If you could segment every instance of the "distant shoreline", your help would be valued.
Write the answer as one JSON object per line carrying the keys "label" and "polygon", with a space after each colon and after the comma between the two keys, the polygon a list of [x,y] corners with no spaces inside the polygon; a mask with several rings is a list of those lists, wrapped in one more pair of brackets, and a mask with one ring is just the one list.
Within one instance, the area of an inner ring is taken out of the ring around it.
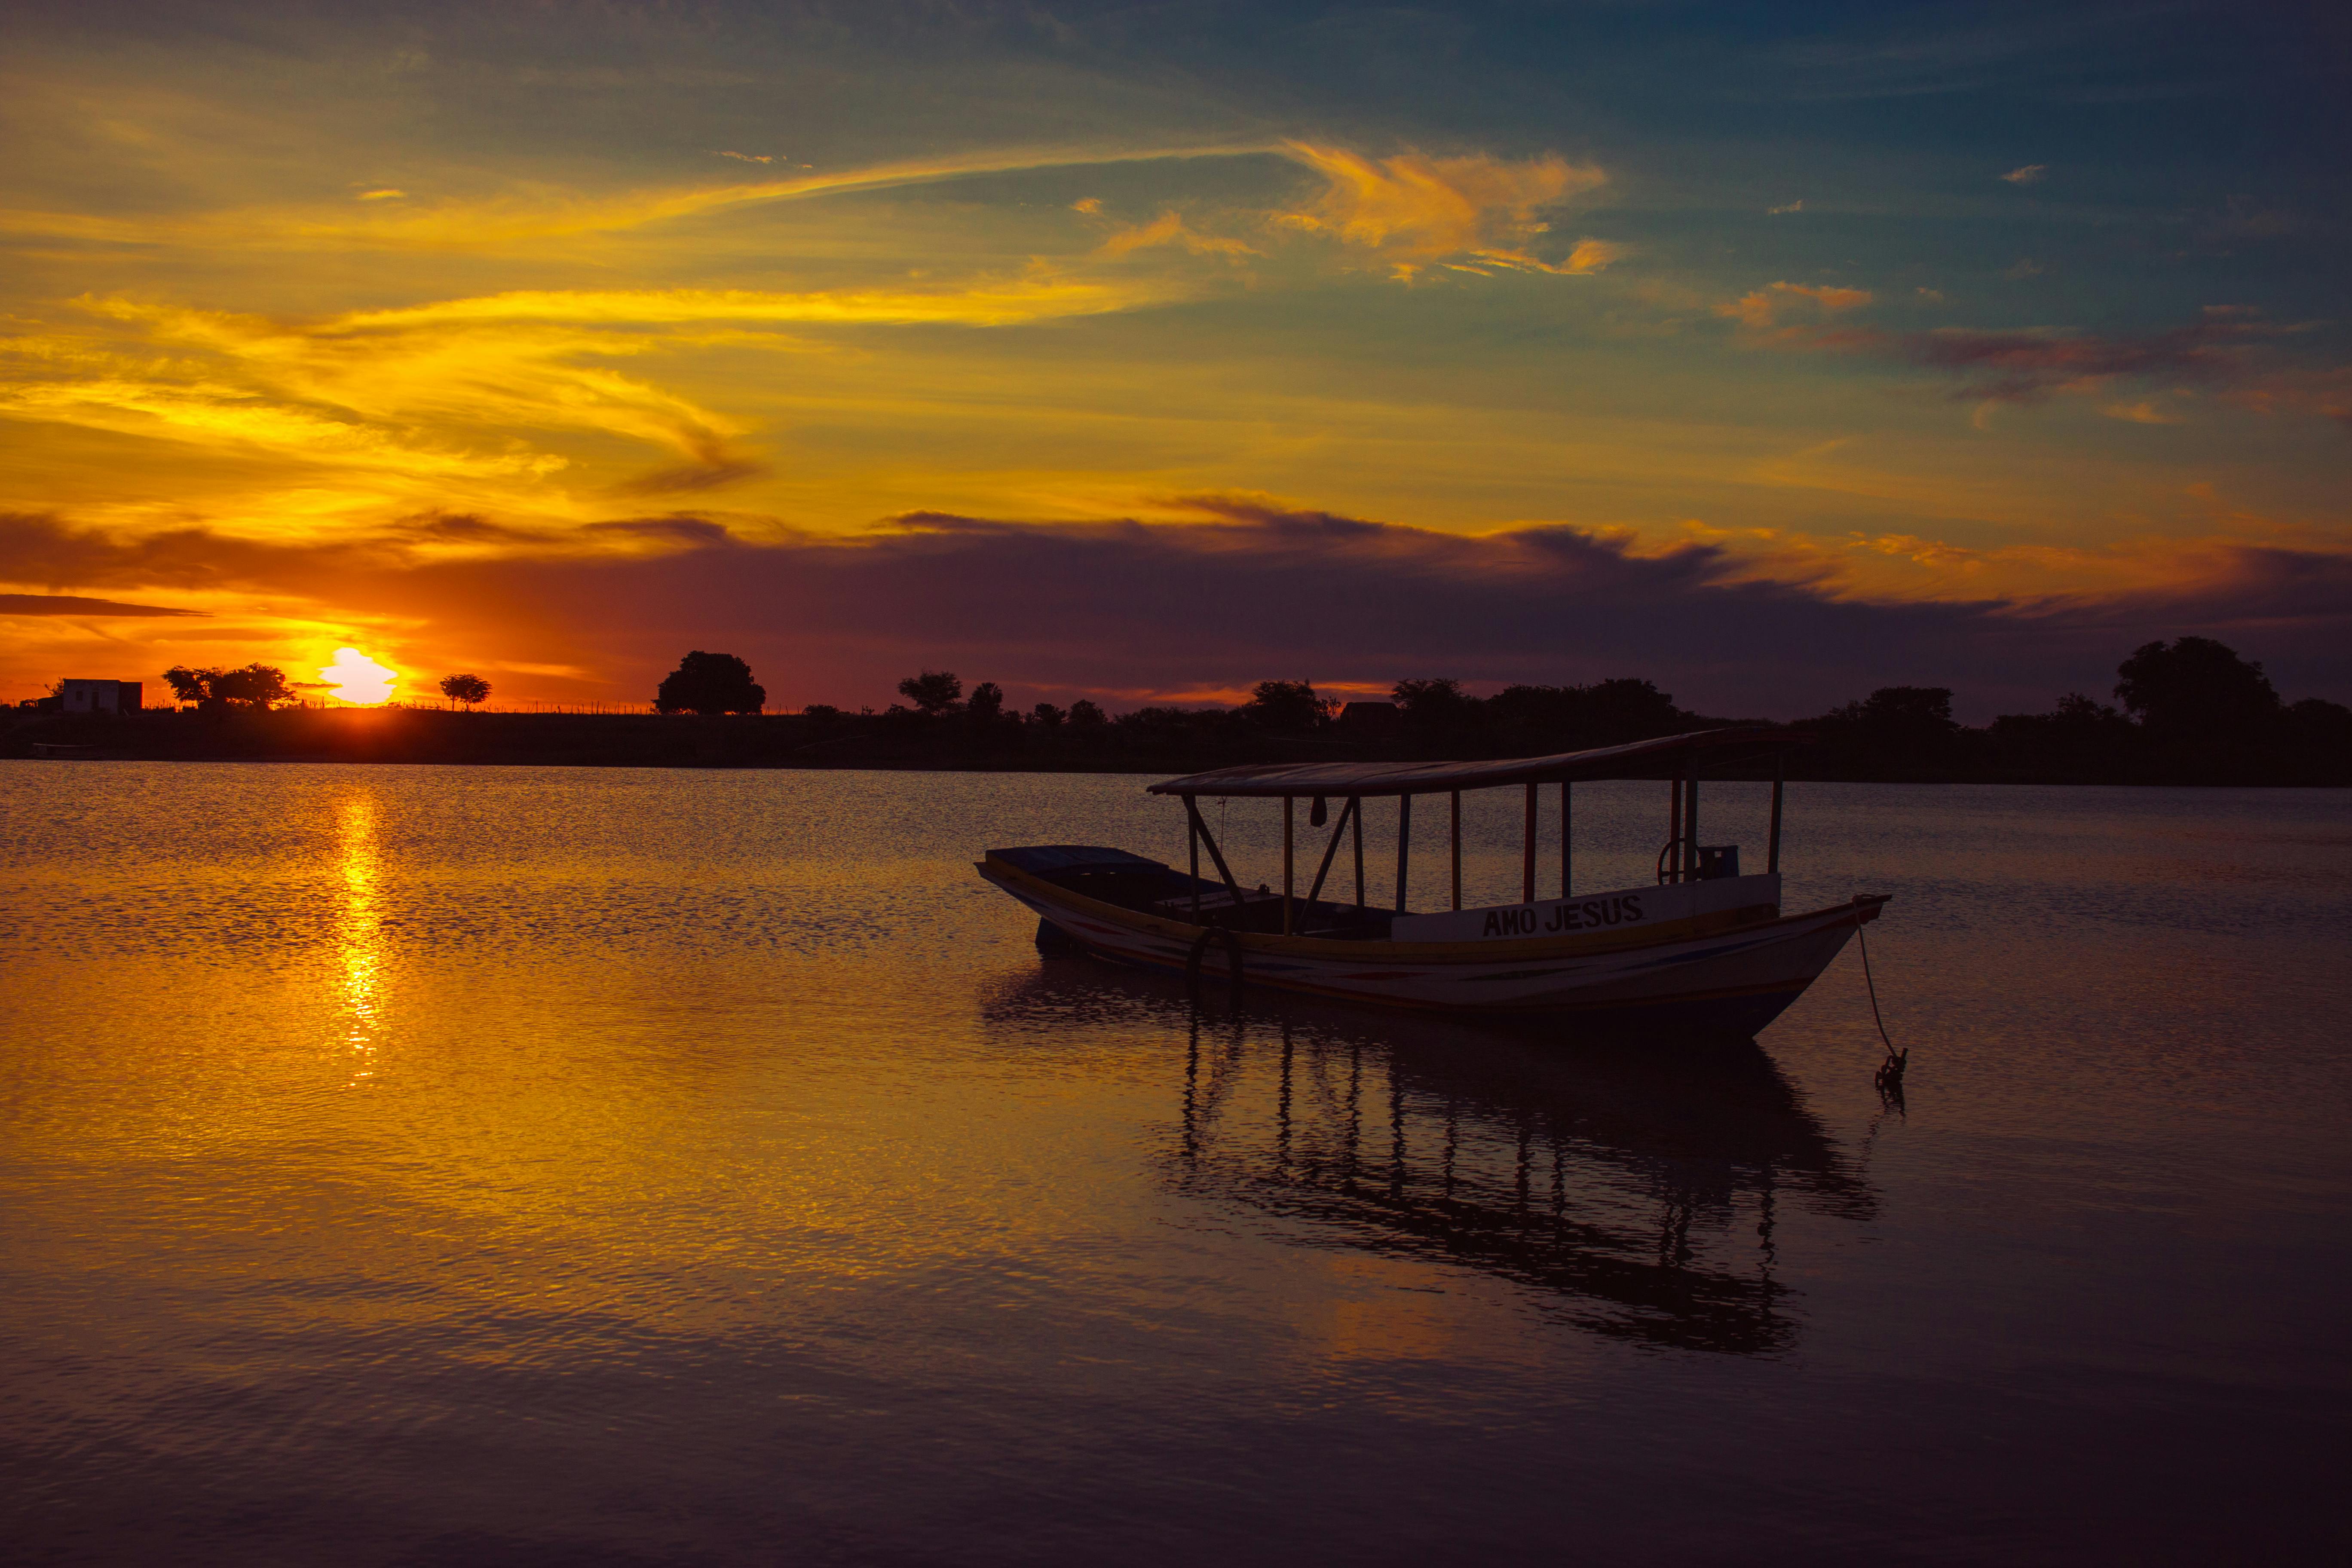
{"label": "distant shoreline", "polygon": [[[1244,763],[1326,761],[1420,761],[1458,753],[1409,743],[1407,736],[1226,736],[1221,744],[1174,744],[1108,726],[1092,732],[1036,732],[1034,726],[894,714],[676,716],[644,714],[481,713],[416,709],[288,710],[208,714],[157,710],[129,717],[23,713],[0,725],[0,757],[145,761],[844,771],[848,770],[1174,775]],[[2238,769],[2064,765],[1969,752],[1964,738],[1937,755],[1894,751],[1832,737],[1822,744],[1792,744],[1786,755],[1787,777],[1809,782],[2336,788],[2352,784],[2352,768],[2300,769],[2295,776],[2250,776]],[[1539,751],[1570,751],[1635,737],[1568,737]],[[1769,762],[1727,771],[1722,778],[1769,778]]]}

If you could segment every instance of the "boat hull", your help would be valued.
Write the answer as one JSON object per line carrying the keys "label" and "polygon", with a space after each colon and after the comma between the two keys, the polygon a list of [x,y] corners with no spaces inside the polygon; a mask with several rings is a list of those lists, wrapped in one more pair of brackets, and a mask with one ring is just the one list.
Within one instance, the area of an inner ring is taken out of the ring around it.
{"label": "boat hull", "polygon": [[1747,911],[1735,918],[1685,921],[1636,940],[1572,937],[1484,943],[1335,941],[1222,931],[1150,916],[1087,898],[992,860],[980,863],[981,875],[1034,911],[1060,938],[1093,957],[1226,982],[1381,1005],[1480,1014],[1569,1017],[1597,1026],[1619,1024],[1748,1036],[1761,1030],[1794,1002],[1886,900],[1873,896],[1805,914],[1783,917],[1772,910]]}

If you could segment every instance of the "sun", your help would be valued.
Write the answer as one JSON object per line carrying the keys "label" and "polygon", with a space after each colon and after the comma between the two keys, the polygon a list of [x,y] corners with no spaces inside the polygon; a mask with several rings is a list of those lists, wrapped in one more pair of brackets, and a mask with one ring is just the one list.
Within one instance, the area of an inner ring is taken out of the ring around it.
{"label": "sun", "polygon": [[334,695],[343,701],[364,705],[380,704],[389,700],[399,674],[355,648],[344,647],[336,652],[331,664],[319,669],[320,679],[334,689]]}

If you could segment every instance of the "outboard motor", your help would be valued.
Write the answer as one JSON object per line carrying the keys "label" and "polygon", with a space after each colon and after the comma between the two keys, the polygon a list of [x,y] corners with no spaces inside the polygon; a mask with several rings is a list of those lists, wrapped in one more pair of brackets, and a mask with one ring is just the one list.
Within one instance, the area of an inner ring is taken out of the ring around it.
{"label": "outboard motor", "polygon": [[1738,847],[1735,845],[1696,847],[1697,860],[1693,879],[1704,880],[1736,878],[1739,876]]}

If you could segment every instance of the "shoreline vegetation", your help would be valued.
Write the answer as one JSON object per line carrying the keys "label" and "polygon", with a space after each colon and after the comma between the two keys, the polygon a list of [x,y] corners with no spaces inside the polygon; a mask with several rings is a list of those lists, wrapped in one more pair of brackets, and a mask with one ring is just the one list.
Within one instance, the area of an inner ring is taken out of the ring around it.
{"label": "shoreline vegetation", "polygon": [[[1649,681],[1632,678],[1580,686],[1517,685],[1480,699],[1447,679],[1399,681],[1388,703],[1324,700],[1307,681],[1266,680],[1238,708],[1148,706],[1112,716],[1090,701],[1010,711],[993,682],[965,691],[952,673],[927,670],[900,683],[911,704],[855,713],[815,704],[796,714],[766,714],[740,661],[727,660],[742,673],[719,712],[678,705],[677,676],[663,685],[665,713],[485,712],[405,706],[331,709],[226,700],[117,715],[25,709],[0,713],[0,757],[77,756],[129,760],[1185,773],[1242,763],[1495,758],[1578,751],[1748,721],[1685,710]],[[2186,637],[2141,647],[2118,669],[2120,709],[2073,693],[2046,713],[2005,715],[1980,728],[1955,723],[1947,688],[1892,687],[1792,725],[1786,775],[1801,781],[2326,786],[2352,785],[2352,709],[2320,700],[2284,703],[2260,668],[2219,643]],[[1717,776],[1769,777],[1769,760]],[[692,655],[682,670],[728,656]]]}

